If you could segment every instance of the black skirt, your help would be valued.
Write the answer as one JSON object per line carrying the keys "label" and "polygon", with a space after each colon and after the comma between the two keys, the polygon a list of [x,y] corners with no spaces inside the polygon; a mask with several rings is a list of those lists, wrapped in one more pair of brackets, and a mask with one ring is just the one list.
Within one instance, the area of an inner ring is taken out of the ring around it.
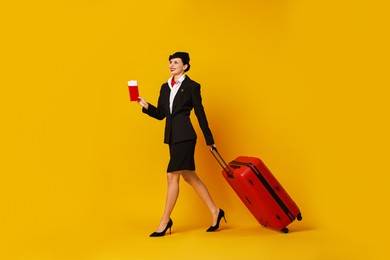
{"label": "black skirt", "polygon": [[171,144],[169,144],[170,158],[169,164],[168,165],[167,172],[171,172],[175,171],[186,170],[195,171],[195,165],[194,156],[196,143],[196,139],[192,139],[194,140],[190,140]]}

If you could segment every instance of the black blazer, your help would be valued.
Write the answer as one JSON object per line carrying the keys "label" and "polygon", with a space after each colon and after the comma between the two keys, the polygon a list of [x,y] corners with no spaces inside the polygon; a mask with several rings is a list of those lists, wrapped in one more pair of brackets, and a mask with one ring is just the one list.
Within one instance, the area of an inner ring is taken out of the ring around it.
{"label": "black blazer", "polygon": [[200,84],[192,80],[187,76],[186,76],[179,89],[173,101],[172,113],[171,115],[169,107],[170,89],[168,83],[164,83],[161,87],[157,108],[150,104],[147,110],[143,107],[142,111],[150,116],[159,120],[166,118],[164,142],[165,143],[169,144],[198,138],[190,120],[190,113],[193,108],[206,141],[207,146],[214,144],[213,136],[209,127],[205,112],[202,104],[202,100],[200,90]]}

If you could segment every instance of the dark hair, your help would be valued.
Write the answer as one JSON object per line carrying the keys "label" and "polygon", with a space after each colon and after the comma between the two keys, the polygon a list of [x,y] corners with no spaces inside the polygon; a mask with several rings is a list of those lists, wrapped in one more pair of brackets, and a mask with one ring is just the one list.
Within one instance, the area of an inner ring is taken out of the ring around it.
{"label": "dark hair", "polygon": [[184,72],[185,72],[189,71],[190,67],[190,63],[189,65],[190,58],[188,53],[186,52],[178,52],[174,53],[175,54],[169,56],[169,62],[172,59],[176,58],[180,58],[185,66],[186,64],[187,66],[187,67]]}

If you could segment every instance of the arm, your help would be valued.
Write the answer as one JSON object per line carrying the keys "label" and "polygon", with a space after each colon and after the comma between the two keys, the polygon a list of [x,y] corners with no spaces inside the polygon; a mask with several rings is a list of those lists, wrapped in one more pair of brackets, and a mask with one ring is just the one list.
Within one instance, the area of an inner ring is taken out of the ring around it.
{"label": "arm", "polygon": [[142,105],[142,112],[149,115],[150,116],[159,120],[161,120],[165,118],[165,114],[163,113],[161,109],[158,108],[160,105],[160,97],[159,100],[159,104],[157,108],[149,103],[143,98],[141,97],[139,97],[137,102],[141,107]]}
{"label": "arm", "polygon": [[197,117],[199,124],[201,128],[206,141],[207,146],[213,146],[214,144],[214,140],[210,129],[208,123],[206,115],[202,103],[202,99],[200,91],[200,86],[201,85],[197,84],[195,86],[191,88],[192,93],[192,97],[194,108],[195,113]]}

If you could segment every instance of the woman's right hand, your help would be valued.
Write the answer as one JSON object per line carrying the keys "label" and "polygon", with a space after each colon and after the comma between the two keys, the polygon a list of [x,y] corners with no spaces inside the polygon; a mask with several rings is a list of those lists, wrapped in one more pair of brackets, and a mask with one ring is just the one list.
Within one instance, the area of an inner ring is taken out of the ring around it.
{"label": "woman's right hand", "polygon": [[147,101],[143,98],[142,97],[138,97],[138,99],[137,103],[141,106],[147,110],[149,105]]}

